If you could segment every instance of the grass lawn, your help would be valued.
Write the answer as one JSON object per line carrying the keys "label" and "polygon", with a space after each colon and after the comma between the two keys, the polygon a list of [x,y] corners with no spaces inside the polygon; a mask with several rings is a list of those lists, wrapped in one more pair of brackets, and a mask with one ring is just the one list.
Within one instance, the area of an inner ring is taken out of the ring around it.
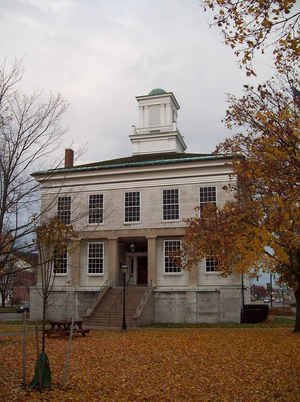
{"label": "grass lawn", "polygon": [[172,323],[168,324],[162,323],[164,324],[158,324],[160,323],[150,325],[153,328],[279,328],[286,327],[293,328],[295,324],[295,318],[275,317],[274,316],[274,320],[255,324],[249,324],[227,323],[207,323],[191,324],[183,323],[185,324],[179,323],[174,324]]}
{"label": "grass lawn", "polygon": [[[214,328],[281,328],[285,327],[292,328],[294,327],[294,319],[290,318],[276,317],[273,321],[265,322],[257,324],[246,324],[228,323],[206,324],[208,323],[196,324],[154,324],[149,328]],[[0,334],[10,333],[10,334],[23,332],[23,321],[13,321],[0,321]],[[32,321],[27,321],[27,325],[31,331],[36,323]],[[42,323],[39,323],[40,328]]]}
{"label": "grass lawn", "polygon": [[[20,388],[22,368],[22,336],[0,337],[0,396],[7,401],[97,401],[101,400],[110,401],[261,401],[300,401],[300,335],[293,333],[291,328],[191,328],[189,329],[156,329],[134,330],[123,333],[116,331],[93,331],[86,337],[76,336],[72,343],[68,382],[66,390],[59,388],[63,378],[64,360],[67,350],[67,339],[51,338],[47,341],[47,353],[50,361],[52,374],[52,389],[41,394],[34,391],[25,391]],[[34,336],[29,334],[27,353],[27,382],[32,379],[36,353]]]}

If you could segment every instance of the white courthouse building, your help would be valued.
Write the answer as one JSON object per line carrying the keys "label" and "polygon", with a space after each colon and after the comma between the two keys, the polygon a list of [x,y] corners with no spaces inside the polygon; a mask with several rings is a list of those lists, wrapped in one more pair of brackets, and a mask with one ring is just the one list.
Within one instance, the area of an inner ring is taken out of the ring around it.
{"label": "white courthouse building", "polygon": [[[88,323],[117,327],[120,313],[122,282],[121,267],[127,265],[127,318],[130,326],[150,323],[183,322],[189,323],[239,321],[241,305],[241,279],[239,273],[223,279],[216,270],[213,259],[204,260],[193,270],[189,272],[180,269],[168,255],[180,249],[185,229],[185,219],[195,214],[195,208],[210,202],[222,206],[231,196],[222,189],[230,180],[230,158],[220,155],[187,153],[184,139],[177,126],[177,115],[180,108],[174,93],[155,88],[147,95],[136,97],[139,113],[139,122],[129,136],[133,151],[131,156],[81,165],[73,166],[73,150],[66,150],[65,168],[33,173],[34,178],[40,183],[42,210],[51,205],[48,216],[57,214],[65,223],[72,223],[78,234],[72,246],[54,266],[55,278],[49,309],[49,318],[66,319],[74,315],[76,319],[86,319]],[[38,281],[37,288],[31,288],[31,319],[39,318],[41,313]]]}

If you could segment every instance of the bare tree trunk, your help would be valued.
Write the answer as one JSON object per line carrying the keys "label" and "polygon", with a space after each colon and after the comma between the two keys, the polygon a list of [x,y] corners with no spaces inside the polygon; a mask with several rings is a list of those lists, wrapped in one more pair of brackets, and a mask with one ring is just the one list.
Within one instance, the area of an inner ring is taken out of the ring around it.
{"label": "bare tree trunk", "polygon": [[68,346],[66,358],[64,370],[63,383],[62,385],[64,388],[67,381],[67,372],[69,365],[70,356],[71,348],[72,339],[73,329],[74,322],[74,318],[72,315],[72,320],[70,332],[68,343]]}
{"label": "bare tree trunk", "polygon": [[73,301],[73,309],[71,326],[68,344],[68,346],[65,364],[64,371],[63,381],[62,386],[65,387],[67,380],[67,372],[69,365],[70,356],[72,339],[73,329],[74,322],[75,308],[75,292],[74,290]]}
{"label": "bare tree trunk", "polygon": [[24,312],[23,331],[23,357],[22,355],[23,361],[23,377],[22,384],[25,389],[26,387],[26,368],[27,364],[26,357],[27,339],[27,333],[26,329],[27,325],[27,312]]}
{"label": "bare tree trunk", "polygon": [[40,356],[39,345],[39,332],[38,325],[36,322],[35,327],[36,342],[37,356],[38,371],[39,381],[39,389],[40,393],[42,389],[41,380],[41,368],[39,356]]}
{"label": "bare tree trunk", "polygon": [[43,304],[42,321],[42,349],[41,353],[44,354],[45,352],[45,339],[46,319],[47,301],[47,300],[43,295]]}

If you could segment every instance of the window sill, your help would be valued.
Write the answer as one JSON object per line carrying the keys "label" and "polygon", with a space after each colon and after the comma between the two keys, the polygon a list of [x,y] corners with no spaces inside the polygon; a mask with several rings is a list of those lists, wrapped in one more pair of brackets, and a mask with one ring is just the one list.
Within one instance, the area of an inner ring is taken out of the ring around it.
{"label": "window sill", "polygon": [[172,223],[172,222],[176,223],[181,222],[181,219],[176,219],[164,220],[164,219],[160,222],[165,223]]}
{"label": "window sill", "polygon": [[165,271],[163,275],[166,276],[182,276],[183,274],[183,272],[168,272],[167,274]]}
{"label": "window sill", "polygon": [[103,277],[104,275],[104,273],[88,273],[88,276],[93,277]]}
{"label": "window sill", "polygon": [[57,277],[64,277],[68,276],[68,273],[55,273],[54,276]]}
{"label": "window sill", "polygon": [[104,222],[94,223],[89,223],[88,221],[87,225],[89,226],[93,226],[104,225]]}
{"label": "window sill", "polygon": [[139,221],[135,221],[137,222],[124,222],[123,225],[125,226],[138,225],[142,223]]}

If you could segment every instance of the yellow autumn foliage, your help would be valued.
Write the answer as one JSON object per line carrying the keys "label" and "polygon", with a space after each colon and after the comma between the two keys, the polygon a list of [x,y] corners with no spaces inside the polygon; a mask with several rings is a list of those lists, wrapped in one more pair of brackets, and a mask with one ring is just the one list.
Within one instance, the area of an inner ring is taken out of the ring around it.
{"label": "yellow autumn foliage", "polygon": [[245,95],[241,98],[229,97],[229,107],[226,113],[225,122],[228,127],[237,128],[239,132],[218,145],[216,152],[231,158],[231,183],[223,190],[231,193],[232,201],[216,207],[209,205],[201,211],[201,217],[193,217],[187,220],[187,227],[183,247],[185,257],[185,266],[190,269],[195,269],[201,259],[209,255],[215,255],[219,262],[218,269],[224,277],[235,271],[249,273],[260,269],[277,273],[280,279],[294,289],[298,311],[295,330],[300,332],[300,185],[300,141],[299,108],[293,97],[293,92],[289,82],[280,87],[272,80],[256,88],[245,86]]}
{"label": "yellow autumn foliage", "polygon": [[229,45],[234,51],[235,56],[240,60],[240,66],[246,69],[247,76],[256,75],[255,68],[253,61],[254,57],[257,52],[264,54],[266,48],[272,47],[276,67],[279,72],[286,70],[293,64],[298,62],[300,53],[299,40],[299,18],[300,14],[296,0],[273,0],[269,1],[261,0],[242,1],[230,0],[203,0],[202,4],[205,11],[208,9],[212,11],[214,24],[221,30],[225,40],[225,44]]}

